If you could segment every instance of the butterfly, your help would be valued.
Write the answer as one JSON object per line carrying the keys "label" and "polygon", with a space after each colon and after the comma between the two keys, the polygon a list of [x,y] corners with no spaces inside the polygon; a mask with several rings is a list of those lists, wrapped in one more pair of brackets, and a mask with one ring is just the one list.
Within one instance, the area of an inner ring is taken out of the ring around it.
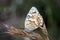
{"label": "butterfly", "polygon": [[25,30],[27,31],[31,31],[36,29],[42,26],[43,24],[43,18],[39,12],[36,7],[32,7],[28,13],[25,20]]}

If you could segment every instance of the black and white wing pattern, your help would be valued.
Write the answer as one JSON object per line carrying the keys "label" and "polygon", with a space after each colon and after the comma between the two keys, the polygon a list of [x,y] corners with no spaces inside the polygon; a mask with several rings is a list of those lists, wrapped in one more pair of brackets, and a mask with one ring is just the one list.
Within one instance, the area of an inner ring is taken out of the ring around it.
{"label": "black and white wing pattern", "polygon": [[39,12],[38,11],[36,7],[32,7],[28,13],[25,20],[25,28],[29,30],[30,31],[34,30],[41,26],[43,23],[43,19]]}

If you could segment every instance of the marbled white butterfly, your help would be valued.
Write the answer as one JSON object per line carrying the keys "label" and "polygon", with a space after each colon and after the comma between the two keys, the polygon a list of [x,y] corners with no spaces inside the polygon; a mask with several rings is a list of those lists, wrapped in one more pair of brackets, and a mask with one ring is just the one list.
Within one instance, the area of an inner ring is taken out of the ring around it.
{"label": "marbled white butterfly", "polygon": [[43,18],[42,17],[38,11],[36,7],[32,7],[28,13],[25,20],[25,27],[26,31],[31,31],[37,29],[37,28],[42,26],[43,22]]}

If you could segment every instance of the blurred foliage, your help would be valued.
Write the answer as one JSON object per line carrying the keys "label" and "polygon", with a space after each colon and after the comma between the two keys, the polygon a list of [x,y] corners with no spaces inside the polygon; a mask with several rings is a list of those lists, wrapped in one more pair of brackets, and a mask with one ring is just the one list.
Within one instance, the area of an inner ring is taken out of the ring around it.
{"label": "blurred foliage", "polygon": [[[59,18],[60,14],[60,8],[58,4],[57,4],[55,0],[0,0],[0,15],[2,18],[4,14],[5,15],[8,13],[12,14],[10,13],[15,14],[15,12],[17,16],[22,19],[24,17],[25,19],[26,15],[32,6],[38,7],[37,8],[42,16],[43,16],[45,23],[46,23],[47,29],[49,33],[51,39],[56,40],[60,40],[60,31],[59,33],[60,26],[59,28],[60,24],[59,26],[60,20]],[[15,40],[20,40],[18,38]],[[35,29],[37,30],[39,29]],[[37,32],[39,31],[35,31]]]}

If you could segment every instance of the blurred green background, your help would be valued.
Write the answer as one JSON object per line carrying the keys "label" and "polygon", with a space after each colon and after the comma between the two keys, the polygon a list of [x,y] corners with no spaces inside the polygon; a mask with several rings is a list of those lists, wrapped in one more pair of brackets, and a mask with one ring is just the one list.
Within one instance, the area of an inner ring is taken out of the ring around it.
{"label": "blurred green background", "polygon": [[[60,40],[60,32],[59,29],[60,29],[60,25],[59,25],[60,24],[60,20],[59,17],[60,17],[60,0],[0,0],[0,25],[1,23],[5,23],[10,25],[15,25],[17,28],[21,28],[22,29],[24,28],[24,21],[27,14],[32,6],[35,6],[39,11],[41,15],[43,16],[46,25],[47,27],[47,30],[48,30],[49,34],[52,39],[52,40]],[[2,31],[0,30],[0,40],[22,40],[21,37],[15,37],[13,36],[13,38],[11,37],[11,39],[8,39],[6,38],[4,39],[4,35],[7,35],[7,34],[3,34]],[[8,36],[6,36],[7,38]],[[10,36],[9,37],[10,37]]]}

